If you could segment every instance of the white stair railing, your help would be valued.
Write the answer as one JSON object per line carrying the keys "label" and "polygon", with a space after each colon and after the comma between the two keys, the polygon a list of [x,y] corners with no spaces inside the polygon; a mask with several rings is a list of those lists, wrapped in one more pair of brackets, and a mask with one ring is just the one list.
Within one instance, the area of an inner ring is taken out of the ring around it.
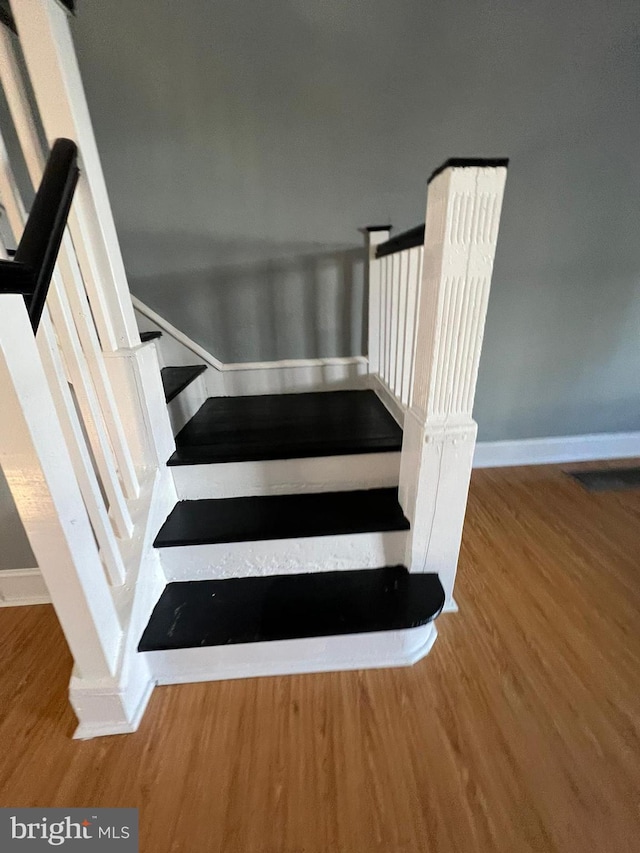
{"label": "white stair railing", "polygon": [[[65,9],[55,0],[12,0],[11,6],[20,42],[4,27],[0,44],[0,71],[11,114],[33,184],[38,185],[44,160],[36,127],[40,123],[50,143],[59,137],[72,139],[78,145],[80,176],[69,221],[69,230],[60,253],[59,268],[64,280],[70,307],[78,322],[78,332],[107,424],[110,440],[119,460],[119,471],[127,498],[136,497],[139,491],[135,470],[161,464],[170,456],[173,439],[168,421],[154,347],[140,347],[140,340],[119,246]],[[39,114],[31,113],[15,52],[19,49],[23,53]]]}
{"label": "white stair railing", "polygon": [[[0,461],[75,661],[71,698],[80,721],[79,736],[133,729],[150,691],[148,667],[135,656],[134,600],[140,588],[146,596],[156,583],[152,525],[166,515],[176,496],[164,464],[175,448],[165,402],[155,345],[141,345],[65,12],[55,0],[13,0],[11,7],[19,36],[0,25],[0,77],[15,131],[34,189],[39,186],[47,155],[41,143],[40,125],[51,143],[60,136],[77,143],[80,177],[36,339],[21,295],[0,294],[0,395],[3,401]],[[17,244],[27,216],[3,137],[0,132],[0,200]],[[39,111],[33,113],[17,53],[22,50]]]}
{"label": "white stair railing", "polygon": [[414,365],[416,322],[422,271],[423,253],[423,237],[420,228],[409,233],[409,239],[389,240],[389,228],[368,228],[369,258],[369,309],[368,342],[369,372],[376,377],[394,405],[395,412],[401,418],[409,404]]}
{"label": "white stair railing", "polygon": [[38,106],[41,121],[48,139],[69,138],[77,143],[81,160],[81,175],[69,224],[104,352],[115,351],[123,347],[133,347],[141,343],[131,304],[129,290],[110,205],[68,22],[68,12],[54,0],[12,0],[11,7],[20,39],[20,43]]}
{"label": "white stair railing", "polygon": [[60,394],[65,378],[59,376],[59,355],[53,331],[45,312],[36,344],[22,295],[0,294],[0,381],[3,411],[0,420],[0,461],[35,555],[41,568],[80,677],[93,680],[105,679],[115,674],[123,637],[123,632],[103,568],[95,535],[69,454],[67,440],[61,427],[52,392],[52,379]]}
{"label": "white stair railing", "polygon": [[[50,382],[50,389],[74,464],[74,468],[93,527],[105,568],[112,583],[121,585],[125,580],[125,570],[116,538],[130,536],[133,531],[132,521],[118,473],[116,457],[112,452],[87,368],[76,330],[70,315],[65,291],[60,274],[57,269],[54,273],[41,328],[45,342],[41,351],[43,363],[49,368],[44,372]],[[0,196],[7,202],[8,218],[14,234],[21,234],[26,217],[2,136],[0,134]],[[88,405],[80,406],[77,402],[79,397]]]}
{"label": "white stair railing", "polygon": [[[152,686],[147,664],[135,651],[134,615],[143,620],[154,601],[153,517],[163,518],[176,497],[163,464],[174,448],[154,345],[141,345],[65,11],[55,0],[12,0],[11,5],[39,114],[32,115],[13,34],[0,31],[0,77],[31,180],[38,186],[45,161],[38,130],[42,126],[50,143],[62,136],[78,145],[80,178],[39,331],[35,339],[22,296],[0,293],[0,398],[4,402],[0,430],[0,460],[76,663],[72,693],[82,736],[133,729]],[[451,604],[476,432],[472,408],[506,173],[504,161],[452,161],[431,177],[424,234],[388,241],[388,229],[370,231],[369,369],[384,398],[404,424],[399,498],[411,525],[405,561],[412,571],[438,572]],[[25,210],[4,143],[0,135],[0,200],[17,241],[25,223]],[[154,509],[155,483],[164,484]],[[136,606],[138,590],[148,604]]]}

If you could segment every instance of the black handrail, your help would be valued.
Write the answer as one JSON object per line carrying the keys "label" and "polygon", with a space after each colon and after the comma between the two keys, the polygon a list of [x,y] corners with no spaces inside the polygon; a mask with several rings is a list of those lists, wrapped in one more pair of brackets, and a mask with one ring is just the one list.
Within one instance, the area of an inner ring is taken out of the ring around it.
{"label": "black handrail", "polygon": [[394,253],[417,247],[423,245],[424,241],[425,224],[417,226],[398,235],[379,245],[376,251],[376,258],[380,258]]}
{"label": "black handrail", "polygon": [[20,293],[24,295],[34,333],[37,329],[41,317],[59,249],[63,236],[79,173],[77,162],[77,145],[69,139],[57,139],[53,146],[20,241],[13,260],[0,262],[0,293]]}

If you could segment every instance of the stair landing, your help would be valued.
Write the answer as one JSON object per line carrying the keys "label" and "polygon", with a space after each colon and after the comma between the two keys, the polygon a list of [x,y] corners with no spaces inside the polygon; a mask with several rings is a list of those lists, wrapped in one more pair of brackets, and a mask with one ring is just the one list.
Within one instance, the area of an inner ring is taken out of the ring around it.
{"label": "stair landing", "polygon": [[292,394],[209,398],[176,437],[176,451],[168,461],[171,466],[373,453],[399,452],[402,444],[402,430],[372,390],[358,390]]}

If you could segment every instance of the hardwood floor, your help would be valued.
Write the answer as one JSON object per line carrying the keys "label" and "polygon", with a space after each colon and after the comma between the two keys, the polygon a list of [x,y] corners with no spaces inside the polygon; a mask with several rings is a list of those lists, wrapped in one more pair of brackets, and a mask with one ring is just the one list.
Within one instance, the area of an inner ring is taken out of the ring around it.
{"label": "hardwood floor", "polygon": [[65,700],[71,662],[52,611],[48,606],[0,610],[0,806],[139,806],[143,853],[328,853],[427,853],[471,853],[544,851],[616,853],[640,850],[640,491],[589,493],[557,467],[474,471],[456,595],[461,613],[439,619],[440,636],[430,656],[413,668],[261,679],[158,688],[137,734],[85,742],[70,741],[75,719]]}

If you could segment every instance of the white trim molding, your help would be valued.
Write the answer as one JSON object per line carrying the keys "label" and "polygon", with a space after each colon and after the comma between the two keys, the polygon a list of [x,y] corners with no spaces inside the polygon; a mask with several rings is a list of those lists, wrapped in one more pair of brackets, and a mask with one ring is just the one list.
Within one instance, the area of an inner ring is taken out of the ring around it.
{"label": "white trim molding", "polygon": [[477,442],[473,463],[473,468],[484,468],[534,465],[640,457],[640,431],[630,432],[608,433],[547,437],[543,438],[486,442]]}
{"label": "white trim molding", "polygon": [[144,303],[137,297],[132,295],[131,299],[136,311],[148,319],[159,329],[180,343],[189,350],[199,359],[220,372],[236,371],[298,369],[313,367],[319,368],[349,365],[361,365],[366,367],[368,363],[367,357],[361,356],[320,358],[308,359],[289,359],[274,361],[226,363],[221,361]]}
{"label": "white trim molding", "polygon": [[0,570],[0,607],[32,605],[41,604],[51,604],[51,599],[39,568],[26,568],[22,569]]}
{"label": "white trim molding", "polygon": [[160,685],[254,677],[402,666],[410,666],[428,654],[437,638],[437,630],[433,621],[424,625],[409,629],[284,640],[140,653],[148,662],[153,677]]}
{"label": "white trim molding", "polygon": [[133,295],[132,299],[141,331],[162,331],[162,336],[157,345],[160,362],[162,366],[176,366],[204,364],[210,368],[203,376],[206,393],[201,402],[207,397],[300,393],[316,391],[343,390],[355,390],[367,387],[369,366],[367,358],[362,356],[309,359],[294,359],[266,362],[223,363],[210,353]]}

